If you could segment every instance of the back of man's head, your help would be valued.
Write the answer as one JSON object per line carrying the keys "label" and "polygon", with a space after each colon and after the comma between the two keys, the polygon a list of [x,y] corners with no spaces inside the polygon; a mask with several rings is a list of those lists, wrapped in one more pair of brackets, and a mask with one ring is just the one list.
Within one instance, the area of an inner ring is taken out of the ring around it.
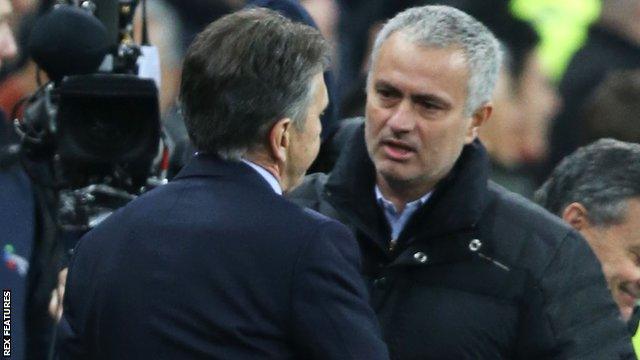
{"label": "back of man's head", "polygon": [[375,66],[379,51],[384,41],[396,32],[401,32],[416,44],[429,48],[460,48],[464,53],[469,71],[465,109],[467,114],[471,114],[479,107],[490,100],[496,83],[502,57],[499,43],[494,36],[483,24],[464,12],[448,6],[423,6],[408,9],[400,13],[386,23],[376,38],[372,52],[372,68]]}
{"label": "back of man's head", "polygon": [[568,205],[575,202],[582,204],[587,210],[590,223],[596,226],[607,226],[619,223],[625,217],[627,199],[640,196],[640,144],[628,143],[610,139],[603,139],[579,149],[564,159],[554,170],[549,178],[535,194],[535,200],[549,211],[560,216]]}
{"label": "back of man's head", "polygon": [[329,51],[328,46],[318,31],[308,26],[294,23],[273,11],[262,9],[249,9],[230,14],[212,23],[197,37],[189,48],[184,61],[180,96],[186,125],[191,139],[197,150],[218,155],[226,159],[238,159],[249,150],[264,143],[267,132],[279,119],[290,118],[294,126],[303,129],[307,111],[312,99],[312,80],[315,75],[323,71],[327,64]]}

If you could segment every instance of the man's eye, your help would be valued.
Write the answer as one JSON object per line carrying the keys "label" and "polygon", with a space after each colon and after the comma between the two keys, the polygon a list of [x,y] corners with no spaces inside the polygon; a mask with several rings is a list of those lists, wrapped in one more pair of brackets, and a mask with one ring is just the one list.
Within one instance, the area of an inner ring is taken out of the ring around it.
{"label": "man's eye", "polygon": [[432,102],[420,102],[419,104],[422,108],[432,110],[436,110],[441,108],[439,105]]}
{"label": "man's eye", "polygon": [[377,89],[377,92],[380,97],[385,98],[389,98],[393,96],[393,93],[390,91],[386,89]]}

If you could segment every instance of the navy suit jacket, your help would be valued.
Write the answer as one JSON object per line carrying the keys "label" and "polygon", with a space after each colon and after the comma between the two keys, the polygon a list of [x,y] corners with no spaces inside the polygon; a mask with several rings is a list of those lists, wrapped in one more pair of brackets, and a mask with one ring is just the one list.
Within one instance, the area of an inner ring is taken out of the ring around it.
{"label": "navy suit jacket", "polygon": [[59,326],[59,353],[61,359],[381,359],[388,358],[373,311],[369,307],[367,293],[359,272],[359,254],[356,242],[344,226],[317,213],[301,209],[275,193],[265,180],[246,164],[223,161],[212,156],[198,155],[178,175],[175,180],[140,197],[115,213],[80,240],[71,261],[64,300],[64,316]]}

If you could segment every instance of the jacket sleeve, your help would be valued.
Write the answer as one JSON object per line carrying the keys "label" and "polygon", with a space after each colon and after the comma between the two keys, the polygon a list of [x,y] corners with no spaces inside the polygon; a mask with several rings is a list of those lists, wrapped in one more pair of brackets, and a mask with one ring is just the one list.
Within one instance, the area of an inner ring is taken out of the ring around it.
{"label": "jacket sleeve", "polygon": [[356,241],[345,227],[336,222],[327,220],[323,225],[317,236],[308,240],[296,263],[292,283],[292,320],[294,341],[300,352],[310,359],[388,359],[387,349],[381,338],[379,327],[375,316],[368,303],[368,295],[359,271],[359,253]]}
{"label": "jacket sleeve", "polygon": [[598,261],[586,242],[578,233],[570,232],[562,242],[542,275],[540,286],[543,314],[552,334],[553,358],[560,359],[635,359],[630,338],[616,306],[612,299]]}

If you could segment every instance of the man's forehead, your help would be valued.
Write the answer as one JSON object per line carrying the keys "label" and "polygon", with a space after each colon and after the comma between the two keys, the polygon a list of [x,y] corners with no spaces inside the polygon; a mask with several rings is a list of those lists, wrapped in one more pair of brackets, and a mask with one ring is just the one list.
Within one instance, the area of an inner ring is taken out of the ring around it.
{"label": "man's forehead", "polygon": [[[399,57],[404,58],[409,58],[419,63],[423,57],[427,56],[432,58],[435,57],[452,66],[457,66],[463,68],[468,72],[468,62],[467,55],[463,47],[458,44],[450,44],[446,45],[432,44],[418,41],[402,31],[399,31],[392,34],[381,44],[380,51],[376,54],[373,63],[377,64],[384,55],[390,58],[395,58]],[[429,65],[429,61],[423,65]]]}
{"label": "man's forehead", "polygon": [[[394,33],[383,44],[373,67],[371,75],[372,85],[390,86],[403,89],[417,95],[422,94],[432,94],[434,88],[433,84],[440,84],[446,88],[450,88],[458,84],[462,86],[462,91],[466,92],[467,88],[466,83],[468,75],[468,68],[464,52],[461,48],[453,46],[449,47],[427,46],[414,42],[401,33]],[[461,77],[460,81],[455,82],[453,76]]]}

